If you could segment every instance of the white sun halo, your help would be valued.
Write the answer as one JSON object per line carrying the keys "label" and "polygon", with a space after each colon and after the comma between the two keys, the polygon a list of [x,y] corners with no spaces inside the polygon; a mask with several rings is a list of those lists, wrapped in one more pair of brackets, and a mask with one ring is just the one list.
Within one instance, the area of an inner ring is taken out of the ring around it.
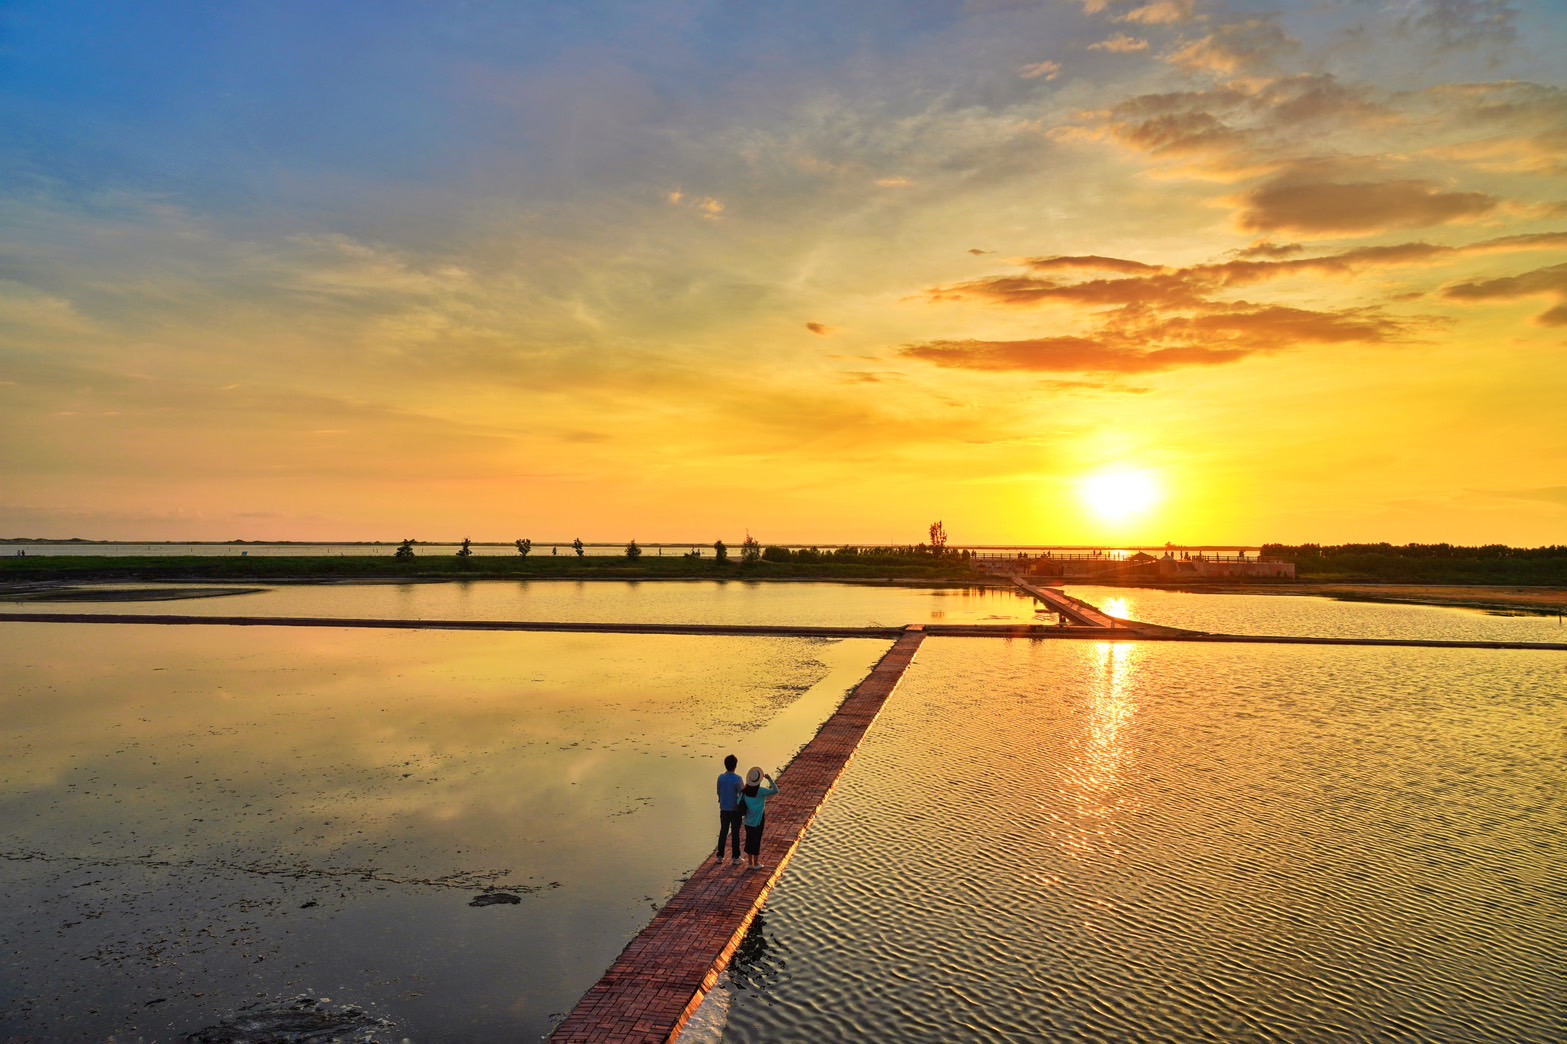
{"label": "white sun halo", "polygon": [[1160,494],[1157,482],[1149,472],[1129,470],[1107,470],[1088,477],[1082,484],[1082,497],[1089,509],[1102,520],[1109,522],[1121,522],[1145,513],[1159,500]]}

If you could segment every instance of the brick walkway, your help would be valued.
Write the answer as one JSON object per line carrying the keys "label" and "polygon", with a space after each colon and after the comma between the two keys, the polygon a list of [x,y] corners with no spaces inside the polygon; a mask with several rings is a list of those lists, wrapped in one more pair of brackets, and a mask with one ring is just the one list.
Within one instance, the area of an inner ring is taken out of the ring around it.
{"label": "brick walkway", "polygon": [[762,853],[763,871],[747,871],[709,857],[625,950],[550,1036],[553,1042],[666,1042],[676,1038],[741,943],[750,924],[863,737],[910,662],[924,636],[923,627],[911,625],[778,778],[779,794],[768,802]]}

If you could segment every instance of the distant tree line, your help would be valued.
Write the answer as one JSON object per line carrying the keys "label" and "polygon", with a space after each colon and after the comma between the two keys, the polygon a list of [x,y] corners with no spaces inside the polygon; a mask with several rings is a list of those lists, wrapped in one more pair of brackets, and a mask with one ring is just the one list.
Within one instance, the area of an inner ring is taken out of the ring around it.
{"label": "distant tree line", "polygon": [[1554,545],[1531,548],[1515,548],[1504,545],[1460,546],[1445,543],[1394,545],[1385,542],[1335,545],[1304,544],[1300,545],[1264,544],[1261,555],[1293,562],[1300,579],[1362,579],[1401,582],[1509,583],[1558,585],[1567,583],[1567,546]]}
{"label": "distant tree line", "polygon": [[[816,547],[790,548],[771,544],[761,548],[758,556],[762,561],[781,562],[852,561],[866,563],[886,562],[895,563],[915,559],[926,559],[943,554],[945,550],[922,544],[910,545],[865,547],[847,546],[822,550]],[[949,556],[959,560],[967,560],[972,554],[966,549]]]}
{"label": "distant tree line", "polygon": [[[946,558],[955,563],[966,564],[973,554],[966,549],[949,554],[947,550],[947,536],[943,523],[938,520],[929,527],[930,543],[871,547],[845,546],[823,550],[817,547],[764,546],[747,531],[740,548],[741,565],[750,567],[760,562],[811,564],[853,563],[860,566],[910,564],[912,560]],[[405,561],[414,559],[417,542],[410,538],[401,542],[393,557]],[[723,565],[729,560],[729,549],[721,539],[712,544],[714,562]],[[635,563],[645,553],[634,538],[625,545],[624,557]],[[520,557],[527,558],[535,548],[530,538],[519,538],[513,542]],[[467,560],[474,556],[471,538],[465,537],[455,554],[457,558]],[[586,544],[577,537],[570,545],[578,558],[585,556]],[[702,551],[694,547],[684,558],[701,559]]]}

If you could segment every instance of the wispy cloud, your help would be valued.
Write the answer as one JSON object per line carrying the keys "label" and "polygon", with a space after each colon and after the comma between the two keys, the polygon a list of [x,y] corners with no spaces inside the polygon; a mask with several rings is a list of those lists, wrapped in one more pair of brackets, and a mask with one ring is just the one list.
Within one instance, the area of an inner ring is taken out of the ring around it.
{"label": "wispy cloud", "polygon": [[1094,44],[1089,45],[1089,50],[1118,54],[1133,54],[1145,52],[1149,49],[1149,42],[1145,39],[1133,38],[1124,33],[1118,33],[1113,36]]}
{"label": "wispy cloud", "polygon": [[1498,197],[1483,192],[1450,190],[1431,182],[1411,179],[1365,182],[1298,181],[1285,178],[1265,184],[1240,195],[1238,225],[1247,232],[1283,232],[1314,235],[1366,234],[1401,229],[1426,227],[1458,221],[1470,221],[1493,213],[1502,202]]}
{"label": "wispy cloud", "polygon": [[1509,300],[1534,296],[1554,296],[1559,303],[1537,317],[1538,322],[1546,326],[1567,326],[1567,263],[1535,269],[1513,276],[1456,284],[1441,291],[1444,298],[1460,301],[1478,301]]}
{"label": "wispy cloud", "polygon": [[903,347],[901,355],[947,368],[997,372],[1099,373],[1149,373],[1181,367],[1238,362],[1256,349],[1214,349],[1195,347],[1144,350],[1090,338],[1056,337],[1014,341],[937,341]]}
{"label": "wispy cloud", "polygon": [[1116,21],[1121,22],[1146,25],[1171,25],[1190,21],[1193,15],[1194,0],[1155,0],[1130,10],[1116,17]]}
{"label": "wispy cloud", "polygon": [[1019,71],[1019,75],[1025,79],[1042,79],[1048,81],[1053,80],[1062,72],[1062,67],[1059,62],[1048,60],[1023,66]]}
{"label": "wispy cloud", "polygon": [[1189,72],[1198,72],[1224,77],[1236,77],[1273,72],[1277,60],[1300,50],[1300,44],[1273,21],[1264,19],[1247,19],[1219,26],[1213,32],[1174,51],[1166,59],[1173,65]]}

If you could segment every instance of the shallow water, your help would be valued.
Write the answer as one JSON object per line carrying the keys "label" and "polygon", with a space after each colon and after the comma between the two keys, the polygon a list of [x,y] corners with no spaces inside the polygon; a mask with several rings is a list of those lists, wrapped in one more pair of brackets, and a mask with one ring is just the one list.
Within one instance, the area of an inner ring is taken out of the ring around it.
{"label": "shallow water", "polygon": [[1564,664],[1561,654],[1501,651],[1256,647],[928,639],[767,904],[764,920],[715,1005],[729,1007],[722,1040],[1075,1041],[1561,1041],[1567,1028],[1567,863]]}
{"label": "shallow water", "polygon": [[1545,643],[1567,643],[1567,624],[1554,615],[1499,615],[1475,609],[1442,606],[1351,602],[1316,596],[1202,593],[1126,587],[1070,586],[1064,590],[1118,618],[1215,633],[1285,636]]}
{"label": "shallow water", "polygon": [[[83,585],[66,601],[7,600],[0,591],[0,606],[7,612],[323,617],[414,620],[496,620],[622,623],[758,624],[784,626],[899,626],[910,623],[1055,623],[1055,614],[1037,613],[1032,598],[1009,588],[921,588],[823,582],[694,581],[518,581],[480,580],[424,583],[357,583],[258,585],[167,583]],[[1285,636],[1549,643],[1567,642],[1567,626],[1555,617],[1498,615],[1454,607],[1343,602],[1321,597],[1288,595],[1208,594],[1136,588],[1072,586],[1065,590],[1121,618],[1209,632]]]}
{"label": "shallow water", "polygon": [[[555,621],[605,623],[662,623],[833,626],[899,626],[910,623],[1033,622],[1033,600],[1012,588],[923,588],[847,583],[726,581],[453,581],[430,583],[361,583],[281,585],[252,593],[168,601],[14,601],[0,602],[10,612],[152,613],[181,615],[288,616],[388,619]],[[208,590],[241,589],[258,585],[97,585],[104,593],[157,589]]]}
{"label": "shallow water", "polygon": [[[705,1032],[737,1039],[1304,1040],[1567,1040],[1560,942],[1567,906],[1560,797],[1567,782],[1567,660],[1553,652],[1207,646],[931,638],[836,790],[737,963],[732,1017],[706,1015]],[[715,756],[727,747],[769,768],[785,763],[887,646],[871,641],[0,623],[0,704],[8,755],[0,775],[0,954],[0,1039],[168,1041],[239,1016],[298,1009],[298,996],[417,1041],[537,1038],[580,996],[707,851]],[[240,597],[100,606],[104,611],[311,615],[624,620],[880,624],[1033,611],[1014,594],[833,584],[477,583],[276,587],[238,611]],[[1275,596],[1186,596],[1224,608],[1230,631],[1312,633],[1330,609],[1343,633],[1380,636],[1398,619],[1420,621],[1418,637],[1449,637],[1451,619],[1510,627],[1526,618]],[[1104,588],[1160,622],[1170,593]],[[503,889],[519,903],[470,907],[487,889]]]}
{"label": "shallow water", "polygon": [[[0,1040],[176,1041],[255,1006],[268,1010],[304,994],[335,1012],[349,1004],[392,1025],[385,1039],[443,1041],[539,1038],[583,993],[713,844],[713,781],[728,750],[776,772],[814,732],[888,645],[865,640],[345,631],[336,629],[111,627],[14,623],[0,626],[0,720],[5,721],[6,757],[0,771],[0,954]],[[517,904],[469,905],[491,889],[518,897]]]}

